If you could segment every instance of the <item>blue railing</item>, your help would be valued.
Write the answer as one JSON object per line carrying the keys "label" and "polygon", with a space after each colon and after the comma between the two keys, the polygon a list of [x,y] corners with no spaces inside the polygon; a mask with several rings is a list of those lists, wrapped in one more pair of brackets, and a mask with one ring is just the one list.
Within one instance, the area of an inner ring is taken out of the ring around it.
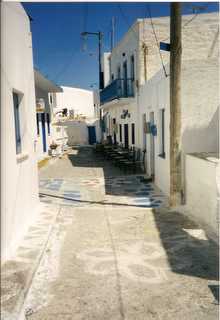
{"label": "blue railing", "polygon": [[103,89],[100,93],[100,101],[101,105],[115,99],[133,97],[134,95],[134,80],[132,79],[116,79],[109,85]]}

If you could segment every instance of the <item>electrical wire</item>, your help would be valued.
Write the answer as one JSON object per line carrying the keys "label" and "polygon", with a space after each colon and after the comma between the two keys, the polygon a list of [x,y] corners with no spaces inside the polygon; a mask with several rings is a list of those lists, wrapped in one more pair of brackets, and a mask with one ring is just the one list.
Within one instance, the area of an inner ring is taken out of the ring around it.
{"label": "electrical wire", "polygon": [[129,29],[131,29],[132,32],[137,40],[139,41],[139,39],[135,31],[134,30],[133,26],[131,26],[127,18],[122,9],[120,4],[118,2],[117,6],[119,10],[122,17],[127,25]]}
{"label": "electrical wire", "polygon": [[78,50],[77,50],[74,52],[73,53],[71,57],[71,58],[70,62],[68,59],[67,63],[65,63],[63,67],[60,71],[54,78],[54,82],[57,82],[60,78],[65,73],[67,69],[69,69],[72,64],[74,60],[75,59],[73,59],[78,52]]}
{"label": "electrical wire", "polygon": [[[182,29],[183,29],[191,23],[199,14],[200,13],[195,13],[193,17],[186,21],[187,22],[183,25]],[[170,39],[170,36],[167,37],[167,38],[160,40],[162,41],[166,41]]]}
{"label": "electrical wire", "polygon": [[148,4],[147,3],[146,8],[147,8],[151,23],[152,29],[155,39],[156,45],[157,45],[160,58],[162,67],[164,72],[165,77],[168,77],[168,75],[166,71],[165,64],[164,66],[163,58],[161,52],[159,43],[156,33],[153,22],[151,12],[150,5]]}

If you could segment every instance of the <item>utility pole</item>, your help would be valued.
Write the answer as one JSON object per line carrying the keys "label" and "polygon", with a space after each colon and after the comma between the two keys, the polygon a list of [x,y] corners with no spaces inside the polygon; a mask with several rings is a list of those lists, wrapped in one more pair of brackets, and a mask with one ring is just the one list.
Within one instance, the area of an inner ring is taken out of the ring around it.
{"label": "utility pole", "polygon": [[181,3],[173,2],[171,3],[170,30],[170,206],[176,206],[181,204],[181,193],[182,189],[181,174],[181,143],[180,139],[181,135],[181,57],[182,53],[181,34]]}
{"label": "utility pole", "polygon": [[90,35],[98,37],[98,53],[99,69],[99,88],[100,90],[103,89],[103,73],[101,69],[101,58],[102,44],[103,32],[102,34],[99,30],[99,32],[83,32],[82,31],[81,36],[86,37],[84,36]]}

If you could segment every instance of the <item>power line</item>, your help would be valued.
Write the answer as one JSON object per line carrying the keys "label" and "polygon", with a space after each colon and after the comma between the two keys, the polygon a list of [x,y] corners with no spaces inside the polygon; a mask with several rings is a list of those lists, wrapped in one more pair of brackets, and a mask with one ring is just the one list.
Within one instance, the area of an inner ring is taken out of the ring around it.
{"label": "power line", "polygon": [[137,40],[139,41],[139,39],[136,33],[133,28],[133,26],[131,26],[127,18],[122,9],[120,4],[117,4],[117,6],[119,10],[121,15],[128,27],[128,28],[132,30],[132,32]]}
{"label": "power line", "polygon": [[[198,17],[199,13],[195,13],[193,17],[186,21],[187,22],[183,25],[182,29],[183,29],[187,26],[197,17]],[[169,40],[170,36],[168,36],[168,37],[162,40],[163,41]]]}
{"label": "power line", "polygon": [[[162,67],[164,71],[165,77],[168,77],[163,61],[163,60],[160,49],[159,45],[159,41],[158,41],[156,33],[154,27],[151,15],[150,9],[147,5],[148,13],[149,11],[149,15],[151,22],[151,24],[155,38],[158,49]],[[119,3],[118,5],[117,5],[120,11],[122,17],[126,23],[129,29],[131,29],[132,32],[137,40],[139,41],[139,39],[136,33],[133,28],[133,26],[130,26],[130,25]],[[146,45],[144,41],[141,41],[144,47],[146,47]]]}
{"label": "power line", "polygon": [[54,77],[54,81],[56,82],[63,74],[64,73],[66,72],[67,68],[69,68],[72,64],[74,60],[73,58],[75,57],[76,53],[78,53],[77,49],[75,52],[73,52],[70,62],[69,59],[67,62],[63,67],[59,73]]}
{"label": "power line", "polygon": [[161,54],[159,42],[157,37],[153,22],[151,12],[150,5],[147,4],[146,6],[149,14],[150,19],[153,32],[155,38],[156,44],[158,48],[160,58],[163,70],[164,70],[165,77],[168,77],[165,67],[163,60],[162,54]]}

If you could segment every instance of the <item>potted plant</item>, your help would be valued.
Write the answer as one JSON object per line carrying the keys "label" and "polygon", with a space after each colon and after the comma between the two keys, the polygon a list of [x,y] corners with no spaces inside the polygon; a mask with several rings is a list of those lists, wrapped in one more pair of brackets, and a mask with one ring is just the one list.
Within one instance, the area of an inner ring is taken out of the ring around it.
{"label": "potted plant", "polygon": [[50,149],[52,150],[56,150],[58,146],[58,144],[56,142],[52,141],[52,143],[50,145]]}

